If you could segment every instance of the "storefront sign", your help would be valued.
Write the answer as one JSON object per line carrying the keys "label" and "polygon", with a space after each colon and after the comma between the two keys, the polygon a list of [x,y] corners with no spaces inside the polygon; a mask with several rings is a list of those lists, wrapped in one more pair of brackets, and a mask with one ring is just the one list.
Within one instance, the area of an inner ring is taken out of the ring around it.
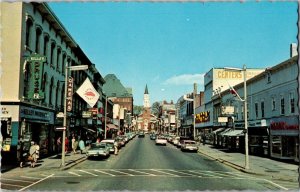
{"label": "storefront sign", "polygon": [[82,111],[82,118],[91,118],[92,116],[92,112],[90,111]]}
{"label": "storefront sign", "polygon": [[30,80],[30,88],[28,97],[31,99],[43,99],[44,97],[44,92],[41,88],[43,76],[43,68],[44,64],[43,63],[44,61],[43,56],[41,56],[36,54],[34,55],[29,57],[28,61],[30,62],[31,66],[31,72],[32,74]]}
{"label": "storefront sign", "polygon": [[67,86],[67,93],[66,104],[67,110],[68,112],[72,111],[72,104],[73,88],[73,79],[72,77],[68,77]]}
{"label": "storefront sign", "polygon": [[196,120],[195,118],[196,123],[200,123],[209,122],[210,120],[210,111],[205,111],[207,112],[203,112],[196,114]]}
{"label": "storefront sign", "polygon": [[251,121],[249,121],[249,126],[252,127],[262,127],[267,126],[267,123],[265,119],[261,120]]}
{"label": "storefront sign", "polygon": [[271,130],[296,130],[298,129],[298,125],[297,124],[291,125],[285,122],[271,122],[270,126]]}
{"label": "storefront sign", "polygon": [[47,111],[37,109],[33,108],[27,107],[22,106],[20,109],[20,117],[23,118],[27,119],[42,120],[47,122],[51,124],[54,123],[54,113]]}

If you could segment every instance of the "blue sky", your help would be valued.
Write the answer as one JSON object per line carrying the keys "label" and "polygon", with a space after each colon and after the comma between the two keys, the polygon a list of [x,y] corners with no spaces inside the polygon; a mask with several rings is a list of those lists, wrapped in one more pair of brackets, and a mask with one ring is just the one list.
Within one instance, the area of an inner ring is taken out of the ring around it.
{"label": "blue sky", "polygon": [[147,83],[151,103],[164,100],[176,102],[181,95],[192,92],[194,82],[198,83],[198,91],[203,90],[203,75],[212,68],[228,66],[233,67],[241,67],[244,63],[249,68],[263,68],[273,66],[289,58],[289,48],[290,44],[297,41],[297,2],[248,2],[244,3],[236,2],[211,2],[169,3],[133,2],[129,3],[121,2],[83,2],[61,3],[50,2],[50,7],[71,35],[103,76],[112,73],[117,76],[125,87],[132,87],[134,96],[134,105],[143,105],[143,94]]}

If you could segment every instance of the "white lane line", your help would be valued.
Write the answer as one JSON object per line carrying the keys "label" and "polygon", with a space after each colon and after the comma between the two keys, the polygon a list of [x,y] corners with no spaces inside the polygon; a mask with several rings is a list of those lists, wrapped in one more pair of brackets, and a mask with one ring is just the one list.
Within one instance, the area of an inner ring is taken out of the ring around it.
{"label": "white lane line", "polygon": [[217,176],[205,173],[196,171],[189,170],[189,172],[196,173],[197,174],[201,174],[197,177],[204,177],[201,175],[205,175],[210,177],[208,178],[223,178],[218,176]]}
{"label": "white lane line", "polygon": [[176,177],[180,177],[177,175],[165,172],[155,169],[151,169],[151,170],[165,174],[170,175]]}
{"label": "white lane line", "polygon": [[94,170],[94,171],[105,174],[112,176],[117,176],[103,171],[98,170]]}
{"label": "white lane line", "polygon": [[34,183],[31,181],[27,181],[15,179],[1,178],[1,181],[4,180],[16,181],[28,183]]}
{"label": "white lane line", "polygon": [[246,178],[252,179],[255,178],[247,175],[241,175],[240,173],[236,172],[225,172],[226,174],[230,174],[236,176],[237,176],[241,177]]}
{"label": "white lane line", "polygon": [[143,174],[146,174],[150,176],[156,176],[156,175],[149,173],[144,172],[131,169],[128,169],[131,171]]}
{"label": "white lane line", "polygon": [[234,177],[234,175],[230,175],[223,173],[212,171],[205,171],[207,172],[218,176],[227,177]]}
{"label": "white lane line", "polygon": [[70,174],[78,176],[82,176],[78,174],[73,172],[67,172]]}
{"label": "white lane line", "polygon": [[39,180],[37,182],[33,183],[32,184],[25,187],[19,190],[20,191],[22,191],[32,186],[45,180],[53,176],[55,174],[53,174],[49,175],[49,176]]}
{"label": "white lane line", "polygon": [[21,188],[25,186],[10,184],[2,183],[1,181],[1,185],[4,185],[16,187],[20,187]]}
{"label": "white lane line", "polygon": [[80,171],[94,176],[99,176],[97,175],[83,170],[78,170]]}
{"label": "white lane line", "polygon": [[191,176],[198,176],[198,175],[186,173],[181,171],[172,170],[168,170],[176,173],[178,173],[183,174]]}
{"label": "white lane line", "polygon": [[288,188],[286,188],[269,180],[265,179],[264,180],[278,187],[279,188],[283,189],[284,190],[288,190]]}
{"label": "white lane line", "polygon": [[135,176],[133,175],[125,172],[114,170],[110,170],[110,171],[119,173],[128,175],[129,176]]}

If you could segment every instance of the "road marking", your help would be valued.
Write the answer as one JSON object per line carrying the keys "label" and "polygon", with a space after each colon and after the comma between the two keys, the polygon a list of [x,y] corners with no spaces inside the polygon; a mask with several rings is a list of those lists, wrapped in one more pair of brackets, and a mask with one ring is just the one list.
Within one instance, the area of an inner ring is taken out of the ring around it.
{"label": "road marking", "polygon": [[155,169],[149,169],[151,170],[162,173],[176,177],[180,177],[177,175],[176,175],[169,173],[165,172]]}
{"label": "road marking", "polygon": [[103,171],[98,170],[93,170],[97,172],[98,172],[112,176],[117,176]]}
{"label": "road marking", "polygon": [[131,176],[135,176],[134,175],[124,172],[115,170],[111,170],[109,171],[116,172],[124,174]]}
{"label": "road marking", "polygon": [[32,184],[25,187],[19,190],[20,191],[22,191],[34,185],[47,179],[53,176],[55,174],[53,174],[49,175],[49,176],[39,180],[37,182],[33,183]]}
{"label": "road marking", "polygon": [[131,169],[128,170],[139,173],[146,174],[150,176],[156,176],[156,175],[149,173],[139,171]]}
{"label": "road marking", "polygon": [[189,172],[200,174],[198,177],[204,177],[202,175],[210,176],[210,178],[222,178],[222,177],[209,174],[201,172],[189,170]]}
{"label": "road marking", "polygon": [[174,170],[170,170],[168,171],[177,172],[178,173],[187,175],[192,176],[198,176],[198,175],[186,173],[184,172]]}
{"label": "road marking", "polygon": [[73,172],[67,172],[70,174],[78,176],[82,176],[78,174]]}
{"label": "road marking", "polygon": [[286,188],[269,180],[265,179],[263,179],[263,180],[268,182],[284,190],[288,190],[288,188]]}
{"label": "road marking", "polygon": [[216,174],[218,176],[219,175],[225,177],[234,177],[232,175],[224,174],[226,173],[221,173],[213,171],[205,171],[213,174]]}
{"label": "road marking", "polygon": [[97,175],[83,170],[78,170],[80,171],[94,176],[99,176]]}
{"label": "road marking", "polygon": [[24,187],[24,186],[12,184],[8,184],[4,183],[1,182],[1,185],[5,185],[9,186],[20,187],[20,188]]}
{"label": "road marking", "polygon": [[17,181],[28,183],[32,183],[32,181],[27,181],[15,179],[1,178],[1,182],[2,180],[6,180]]}

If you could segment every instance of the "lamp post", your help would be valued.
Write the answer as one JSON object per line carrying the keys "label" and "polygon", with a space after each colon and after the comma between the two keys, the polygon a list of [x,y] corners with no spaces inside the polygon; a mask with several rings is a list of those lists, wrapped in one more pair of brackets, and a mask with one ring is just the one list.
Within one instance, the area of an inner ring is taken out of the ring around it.
{"label": "lamp post", "polygon": [[248,142],[248,125],[247,108],[247,89],[246,85],[247,77],[247,72],[246,65],[243,65],[243,68],[234,68],[224,67],[225,70],[242,71],[243,71],[244,81],[244,99],[242,100],[240,100],[244,102],[244,122],[245,126],[244,130],[245,138],[245,169],[249,169],[249,159]]}
{"label": "lamp post", "polygon": [[104,130],[105,128],[104,132],[105,130],[104,135],[104,139],[108,138],[107,137],[107,126],[106,128],[107,120],[107,100],[108,98],[106,94],[105,101],[105,113],[104,126]]}
{"label": "lamp post", "polygon": [[68,97],[67,93],[68,71],[68,70],[73,71],[84,70],[88,69],[88,65],[69,66],[68,67],[68,62],[66,62],[65,67],[65,80],[64,97],[64,110],[63,127],[64,128],[63,131],[62,144],[61,165],[63,168],[65,165],[65,140],[66,136],[67,118],[67,95]]}

